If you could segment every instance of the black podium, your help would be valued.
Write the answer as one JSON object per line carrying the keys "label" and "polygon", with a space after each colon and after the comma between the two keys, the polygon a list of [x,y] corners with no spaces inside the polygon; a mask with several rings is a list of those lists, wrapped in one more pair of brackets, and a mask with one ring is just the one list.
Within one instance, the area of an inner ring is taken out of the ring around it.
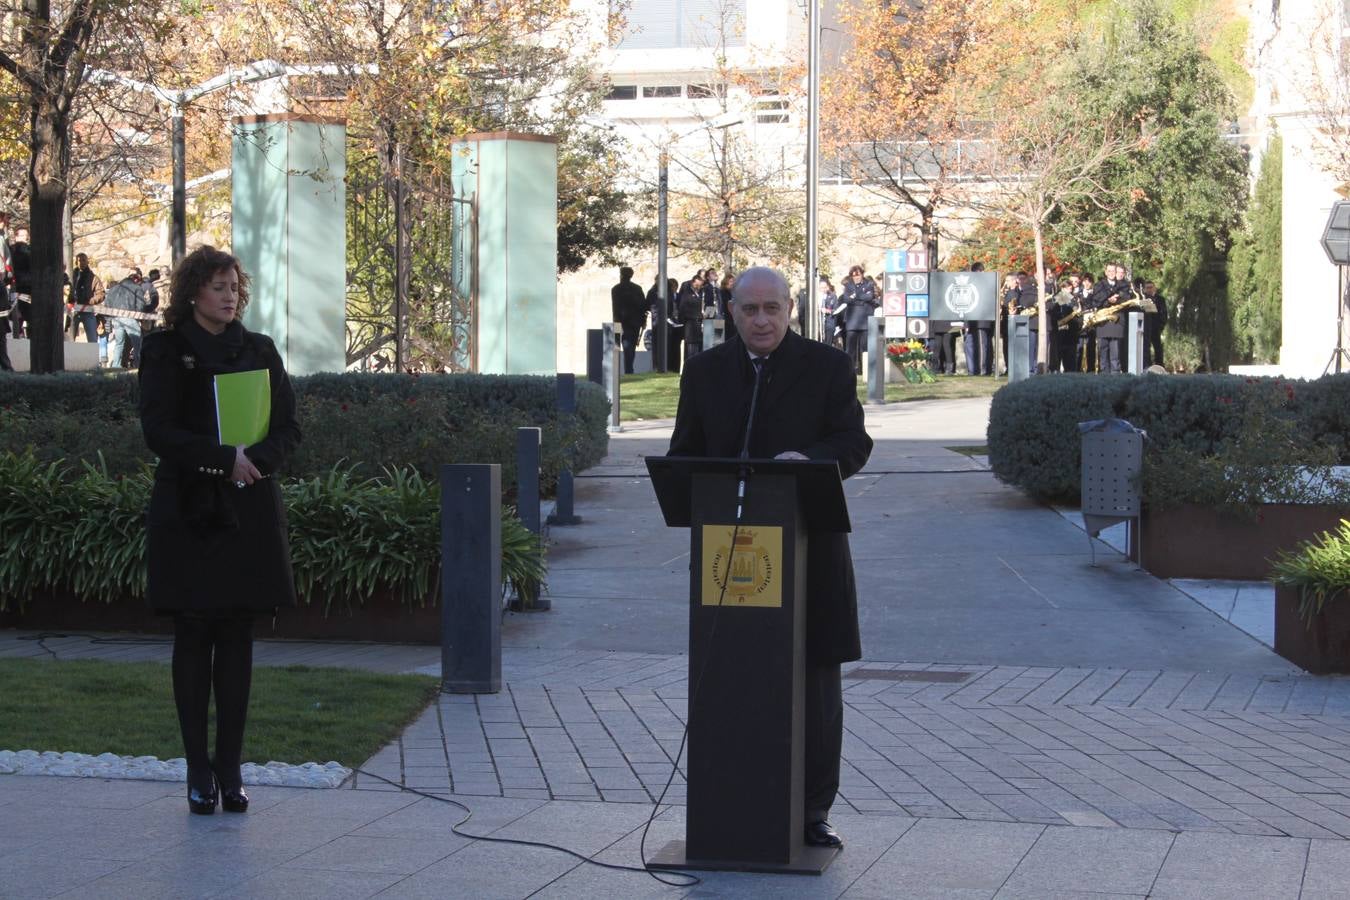
{"label": "black podium", "polygon": [[[808,846],[803,841],[803,763],[806,553],[812,532],[847,532],[850,523],[836,462],[649,457],[646,462],[667,525],[691,529],[689,682],[686,840],[668,843],[648,864],[655,868],[821,874],[837,853],[837,849]],[[735,528],[741,467],[749,471],[741,526]]]}

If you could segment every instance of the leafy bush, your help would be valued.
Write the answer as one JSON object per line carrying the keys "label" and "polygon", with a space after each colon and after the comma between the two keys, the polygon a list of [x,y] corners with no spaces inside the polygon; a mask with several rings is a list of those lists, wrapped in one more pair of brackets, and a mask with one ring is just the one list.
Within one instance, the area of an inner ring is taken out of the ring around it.
{"label": "leafy bush", "polygon": [[[1000,480],[1018,487],[1040,501],[1077,503],[1079,496],[1081,456],[1078,422],[1111,417],[1124,419],[1148,432],[1147,456],[1163,467],[1187,454],[1198,457],[1221,457],[1239,441],[1252,419],[1242,417],[1252,397],[1272,392],[1285,397],[1282,406],[1296,447],[1307,451],[1290,454],[1294,464],[1317,465],[1327,462],[1350,463],[1350,375],[1332,376],[1308,382],[1290,382],[1225,375],[1045,375],[1005,386],[993,397],[988,430],[991,468]],[[1180,503],[1185,496],[1171,495]]]}
{"label": "leafy bush", "polygon": [[[0,586],[0,610],[24,606],[34,594],[68,589],[84,600],[142,599],[146,587],[144,511],[148,503],[153,473],[145,466],[130,476],[117,476],[86,462],[77,473],[60,463],[43,463],[34,455],[0,451]],[[360,606],[372,596],[386,592],[406,605],[420,605],[437,597],[440,577],[440,503],[438,482],[410,469],[391,469],[381,478],[364,478],[344,469],[333,469],[320,476],[282,481],[281,489],[288,512],[290,543],[297,590],[303,602]],[[502,576],[523,599],[538,597],[546,572],[543,548],[509,508],[502,511]]]}
{"label": "leafy bush", "polygon": [[1350,520],[1342,519],[1339,531],[1325,533],[1314,539],[1303,543],[1293,552],[1282,554],[1273,567],[1271,578],[1277,585],[1298,589],[1300,593],[1299,615],[1308,622],[1322,610],[1327,601],[1335,598],[1350,599]]}
{"label": "leafy bush", "polygon": [[[346,373],[294,377],[303,442],[287,465],[286,474],[304,478],[323,475],[341,463],[357,475],[376,477],[388,466],[409,467],[434,480],[440,465],[449,462],[500,463],[503,486],[515,485],[516,428],[532,426],[542,427],[541,487],[550,494],[569,453],[574,472],[596,465],[608,451],[608,400],[598,385],[578,382],[578,414],[561,418],[556,409],[556,379],[540,376],[436,375],[423,376]],[[135,375],[65,373],[52,376],[0,375],[0,451],[32,451],[40,461],[101,461],[111,475],[132,475],[154,459],[143,442],[136,408],[138,393]]]}

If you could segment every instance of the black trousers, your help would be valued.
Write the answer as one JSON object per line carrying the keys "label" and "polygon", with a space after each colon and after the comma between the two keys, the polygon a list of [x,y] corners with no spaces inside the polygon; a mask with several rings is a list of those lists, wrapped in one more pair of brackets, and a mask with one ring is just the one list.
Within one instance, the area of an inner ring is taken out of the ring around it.
{"label": "black trousers", "polygon": [[1160,330],[1148,328],[1146,323],[1144,358],[1144,364],[1145,368],[1155,364],[1160,366],[1165,365],[1162,339]]}
{"label": "black trousers", "polygon": [[815,664],[808,662],[805,667],[804,780],[804,824],[826,820],[839,788],[843,730],[843,709],[841,669],[839,664]]}
{"label": "black trousers", "polygon": [[866,339],[867,331],[850,330],[845,332],[846,340],[846,350],[853,362],[856,375],[862,375],[862,354]]}
{"label": "black trousers", "polygon": [[1073,331],[1056,331],[1055,340],[1058,350],[1058,359],[1063,371],[1072,373],[1080,370],[1080,359],[1078,351],[1079,343],[1078,335]]}
{"label": "black trousers", "polygon": [[1097,360],[1099,369],[1103,373],[1119,373],[1123,371],[1123,360],[1122,356],[1123,344],[1123,339],[1117,338],[1099,337],[1097,341]]}
{"label": "black trousers", "polygon": [[642,328],[638,327],[630,329],[626,324],[621,337],[621,342],[623,353],[624,374],[634,374],[634,364],[638,341]]}
{"label": "black trousers", "polygon": [[12,371],[13,369],[8,353],[7,345],[9,325],[9,320],[0,318],[0,371]]}

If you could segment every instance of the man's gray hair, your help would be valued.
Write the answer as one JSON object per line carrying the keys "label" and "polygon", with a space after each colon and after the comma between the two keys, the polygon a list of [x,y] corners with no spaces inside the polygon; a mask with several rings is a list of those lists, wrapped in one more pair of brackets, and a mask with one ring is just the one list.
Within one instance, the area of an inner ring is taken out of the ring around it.
{"label": "man's gray hair", "polygon": [[769,281],[775,286],[782,299],[786,302],[791,302],[789,284],[785,277],[774,268],[760,266],[749,268],[736,276],[732,292],[734,302],[738,299],[742,290],[757,282],[764,281]]}

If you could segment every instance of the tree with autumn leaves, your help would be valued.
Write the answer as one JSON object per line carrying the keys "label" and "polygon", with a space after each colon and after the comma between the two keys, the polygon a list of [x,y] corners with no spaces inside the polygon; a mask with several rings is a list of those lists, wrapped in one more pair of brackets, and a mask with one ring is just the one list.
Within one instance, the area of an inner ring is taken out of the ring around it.
{"label": "tree with autumn leaves", "polygon": [[1012,0],[988,3],[946,0],[912,4],[875,0],[848,0],[840,16],[849,31],[839,72],[827,82],[828,137],[837,154],[852,164],[858,187],[884,202],[863,214],[886,225],[897,240],[910,242],[915,231],[930,248],[942,232],[962,236],[968,219],[1012,225],[1029,236],[1035,271],[1046,271],[1046,246],[1054,245],[1073,266],[1095,269],[1116,258],[1159,283],[1177,302],[1176,331],[1186,332],[1194,363],[1225,364],[1231,329],[1223,284],[1215,276],[1245,201],[1245,177],[1240,152],[1222,139],[1223,125],[1232,117],[1233,97],[1220,66],[1201,45],[1190,23],[1166,0],[1127,0],[1118,4],[1072,0]]}

